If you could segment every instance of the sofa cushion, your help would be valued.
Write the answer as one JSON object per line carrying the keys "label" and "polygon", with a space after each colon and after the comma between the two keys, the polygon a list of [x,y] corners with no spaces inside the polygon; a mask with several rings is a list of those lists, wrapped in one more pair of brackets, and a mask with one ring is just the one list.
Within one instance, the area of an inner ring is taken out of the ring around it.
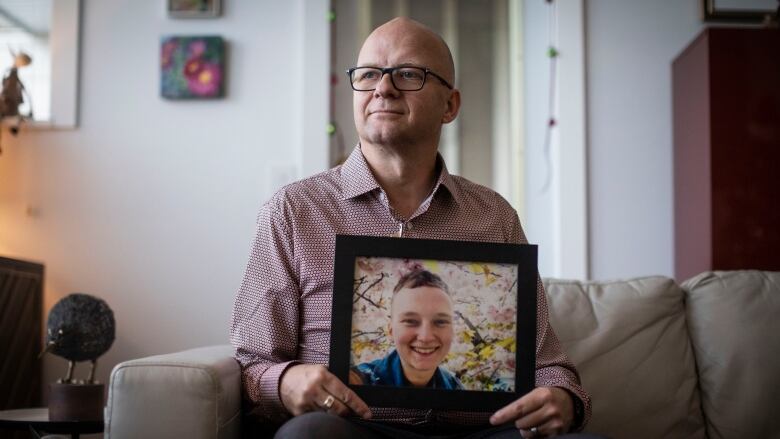
{"label": "sofa cushion", "polygon": [[131,360],[118,364],[112,371],[106,410],[105,435],[106,439],[139,438],[181,438],[223,439],[240,437],[241,419],[241,387],[240,368],[234,357],[233,347],[229,345],[220,345]]}
{"label": "sofa cushion", "polygon": [[704,423],[701,411],[694,358],[686,327],[683,292],[672,279],[661,277],[647,277],[632,280],[605,282],[588,282],[553,280],[545,280],[550,312],[550,321],[562,344],[564,350],[577,367],[584,387],[592,397],[593,415],[585,431],[603,434],[613,438],[687,438],[704,437]]}
{"label": "sofa cushion", "polygon": [[778,437],[780,433],[780,418],[777,414],[780,403],[780,272],[734,271],[703,273],[683,283],[682,288],[687,291],[689,328],[697,363],[708,436],[714,438]]}

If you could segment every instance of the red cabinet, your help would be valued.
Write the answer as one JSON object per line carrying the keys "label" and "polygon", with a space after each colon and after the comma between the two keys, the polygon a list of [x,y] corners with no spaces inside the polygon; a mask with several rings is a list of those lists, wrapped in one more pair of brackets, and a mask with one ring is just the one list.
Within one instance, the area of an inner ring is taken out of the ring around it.
{"label": "red cabinet", "polygon": [[674,61],[672,66],[673,82],[675,267],[675,275],[679,281],[706,270],[760,269],[765,270],[780,270],[780,29],[710,28],[702,32]]}

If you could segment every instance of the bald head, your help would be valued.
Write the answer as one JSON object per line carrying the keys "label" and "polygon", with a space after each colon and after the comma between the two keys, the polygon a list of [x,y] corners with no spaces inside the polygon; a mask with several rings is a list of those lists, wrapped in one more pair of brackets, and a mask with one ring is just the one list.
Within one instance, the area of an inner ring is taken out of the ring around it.
{"label": "bald head", "polygon": [[[422,62],[424,66],[430,68],[443,77],[452,85],[455,80],[455,71],[453,58],[449,48],[442,37],[426,26],[414,20],[404,17],[397,17],[378,27],[371,33],[362,46],[358,59],[358,65],[391,66],[405,64],[418,64]],[[399,47],[408,49],[408,53],[403,54],[409,59],[388,60],[376,59],[378,54],[382,54]]]}
{"label": "bald head", "polygon": [[[407,18],[397,18],[375,29],[368,37],[360,50],[357,67],[387,68],[412,67],[428,69],[422,88],[411,90],[400,90],[396,84],[395,73],[388,75],[369,70],[370,80],[376,80],[374,89],[354,91],[353,96],[353,108],[355,123],[362,150],[374,168],[382,165],[379,154],[372,158],[372,154],[381,150],[383,154],[406,155],[411,163],[422,163],[420,157],[425,157],[425,165],[434,168],[442,124],[450,123],[456,118],[460,107],[460,92],[452,86],[455,80],[454,66],[449,49],[440,36],[420,23]],[[394,69],[393,71],[413,75],[415,71]]]}

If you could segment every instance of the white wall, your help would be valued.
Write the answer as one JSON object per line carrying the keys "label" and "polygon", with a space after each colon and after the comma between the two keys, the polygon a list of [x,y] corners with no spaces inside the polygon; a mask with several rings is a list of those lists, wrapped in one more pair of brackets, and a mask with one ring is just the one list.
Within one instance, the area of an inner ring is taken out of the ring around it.
{"label": "white wall", "polygon": [[[700,0],[658,1],[632,0],[585,0],[585,60],[587,157],[589,277],[597,280],[658,274],[673,277],[673,207],[671,61],[703,28],[700,16]],[[540,245],[540,271],[543,276],[566,276],[556,265],[556,251],[567,252],[567,242],[556,243],[555,204],[559,195],[552,188],[542,192],[543,183],[547,172],[558,172],[555,153],[566,151],[566,144],[551,152],[553,170],[548,171],[542,148],[548,107],[547,102],[549,62],[545,54],[548,42],[548,7],[544,2],[524,1],[526,70],[527,232],[530,240]],[[563,77],[574,73],[562,67],[562,61],[557,74]],[[566,105],[568,97],[559,93],[559,103]],[[580,188],[559,187],[559,191],[576,190]],[[567,129],[562,119],[557,130]]]}
{"label": "white wall", "polygon": [[[114,310],[118,329],[115,344],[99,364],[99,379],[105,382],[112,366],[126,359],[209,344],[226,343],[233,300],[245,265],[258,207],[281,183],[325,168],[327,105],[327,1],[230,0],[224,3],[224,16],[211,20],[174,20],[166,17],[163,1],[87,0],[83,1],[79,128],[66,131],[24,131],[16,140],[3,131],[3,153],[0,157],[0,254],[43,262],[46,267],[45,311],[68,292],[84,292],[104,298]],[[212,101],[169,101],[159,98],[159,37],[170,34],[211,34],[225,37],[228,49],[226,99]],[[65,362],[49,355],[46,366],[45,383],[65,374]],[[303,77],[302,68],[314,61],[323,65]],[[299,81],[312,81],[304,89]]]}
{"label": "white wall", "polygon": [[673,199],[671,62],[703,28],[700,16],[700,0],[596,0],[586,2],[587,32],[587,78],[590,210],[590,245],[591,277],[599,279],[658,274],[672,277],[674,273],[673,216]]}

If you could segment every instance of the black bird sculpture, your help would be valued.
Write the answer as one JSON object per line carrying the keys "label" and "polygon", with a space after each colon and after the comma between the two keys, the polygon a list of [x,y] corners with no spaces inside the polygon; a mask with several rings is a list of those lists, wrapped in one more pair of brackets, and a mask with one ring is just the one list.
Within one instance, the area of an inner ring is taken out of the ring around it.
{"label": "black bird sculpture", "polygon": [[73,372],[76,362],[91,360],[91,369],[85,384],[93,384],[97,358],[106,352],[111,346],[115,338],[115,322],[113,313],[105,301],[90,295],[78,293],[74,293],[65,297],[55,304],[49,313],[47,325],[46,347],[42,353],[50,352],[69,361],[67,376],[57,382],[66,383],[73,383]]}

